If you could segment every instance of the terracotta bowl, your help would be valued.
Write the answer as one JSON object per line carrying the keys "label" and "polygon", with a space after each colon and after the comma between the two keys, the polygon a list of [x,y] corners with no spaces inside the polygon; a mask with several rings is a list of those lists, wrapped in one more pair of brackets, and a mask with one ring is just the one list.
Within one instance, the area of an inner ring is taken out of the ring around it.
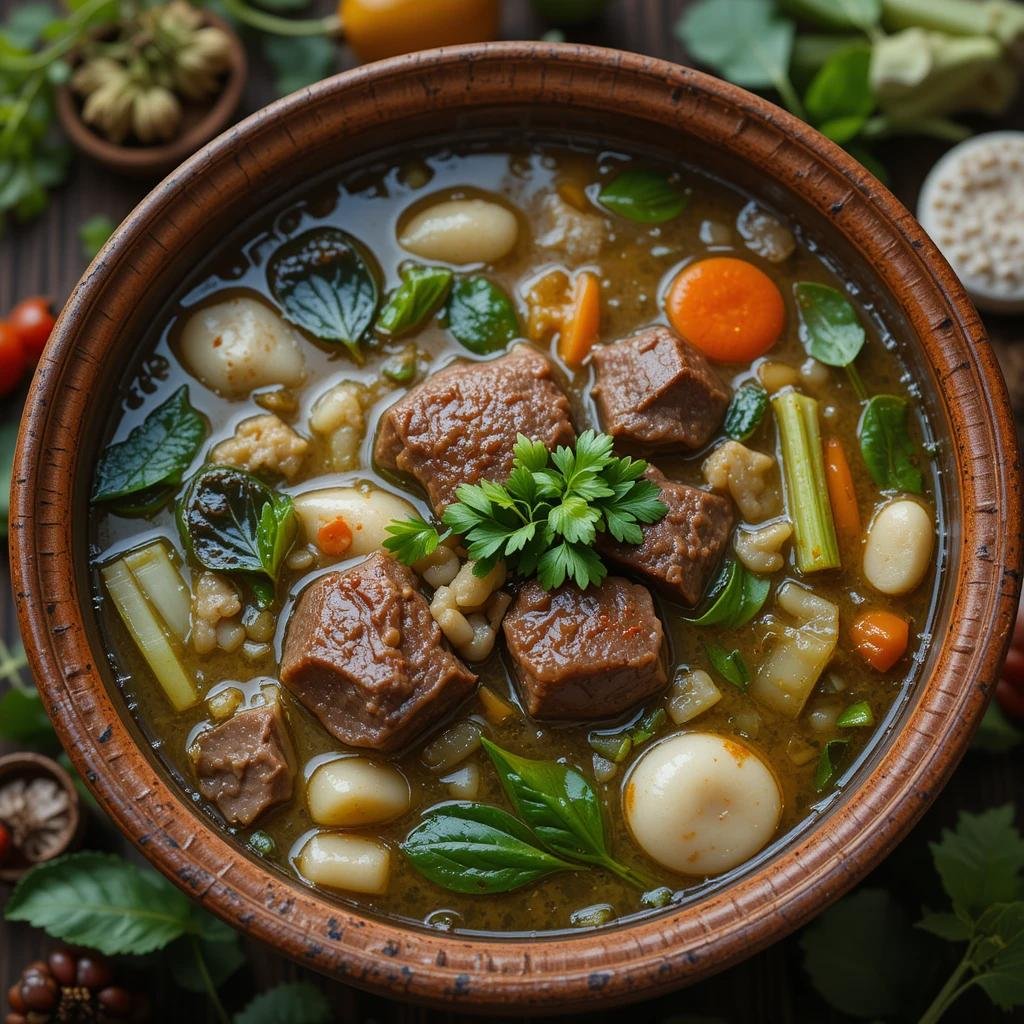
{"label": "terracotta bowl", "polygon": [[[277,102],[214,141],[177,170],[139,205],[98,256],[65,307],[32,387],[15,466],[11,537],[18,608],[33,666],[60,737],[105,809],[157,868],[223,919],[318,970],[370,991],[482,1013],[559,1012],[620,1003],[664,992],[722,969],[785,935],[846,891],[906,834],[953,771],[984,709],[1005,651],[1021,578],[1022,480],[1005,387],[977,316],[950,269],[910,214],[862,167],[812,129],[760,98],[694,71],[642,56],[586,47],[535,43],[499,43],[415,54],[351,71]],[[111,678],[92,614],[86,567],[88,488],[99,438],[120,380],[161,306],[203,254],[249,214],[321,171],[355,155],[456,133],[507,137],[523,129],[581,136],[628,148],[656,148],[706,168],[784,210],[862,284],[864,299],[881,309],[916,380],[940,442],[946,536],[936,632],[915,687],[904,694],[870,755],[814,821],[720,886],[710,885],[687,904],[605,929],[525,940],[452,935],[367,915],[256,862],[198,812],[141,739]]]}

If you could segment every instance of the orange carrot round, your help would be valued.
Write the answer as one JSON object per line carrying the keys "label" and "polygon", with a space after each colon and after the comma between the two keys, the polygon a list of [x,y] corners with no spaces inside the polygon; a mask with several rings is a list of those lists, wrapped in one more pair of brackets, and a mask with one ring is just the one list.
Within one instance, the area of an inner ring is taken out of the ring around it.
{"label": "orange carrot round", "polygon": [[776,343],[783,329],[785,310],[781,292],[769,277],[750,262],[732,257],[713,257],[688,265],[674,278],[666,298],[666,311],[671,324],[678,333],[715,361],[731,363],[749,362],[763,355]]}
{"label": "orange carrot round", "polygon": [[828,437],[825,447],[826,480],[836,528],[839,535],[845,542],[852,544],[857,542],[861,535],[861,522],[857,498],[849,465],[840,441],[835,437]]}
{"label": "orange carrot round", "polygon": [[868,664],[880,672],[886,672],[895,665],[905,653],[909,642],[909,622],[894,613],[881,610],[863,612],[853,623],[851,631],[855,649]]}
{"label": "orange carrot round", "polygon": [[346,521],[341,516],[322,524],[317,533],[317,545],[323,553],[329,556],[341,556],[348,550],[352,543],[352,532]]}
{"label": "orange carrot round", "polygon": [[577,366],[583,362],[598,337],[600,312],[600,281],[592,271],[582,271],[576,276],[571,303],[559,338],[558,349],[560,357],[570,366]]}

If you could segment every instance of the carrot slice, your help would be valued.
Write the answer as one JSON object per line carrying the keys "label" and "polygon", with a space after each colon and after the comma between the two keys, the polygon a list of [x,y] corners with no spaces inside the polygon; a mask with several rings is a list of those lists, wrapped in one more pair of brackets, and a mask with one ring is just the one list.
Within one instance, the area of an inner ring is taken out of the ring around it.
{"label": "carrot slice", "polygon": [[600,313],[600,281],[592,271],[582,271],[576,276],[571,307],[560,335],[558,349],[560,357],[570,366],[579,366],[587,356],[598,336]]}
{"label": "carrot slice", "polygon": [[747,261],[731,257],[712,257],[689,265],[677,275],[670,286],[666,299],[666,312],[674,329],[711,359],[721,362],[748,362],[765,354],[778,341],[784,325],[785,309],[781,291],[765,273]]}
{"label": "carrot slice", "polygon": [[352,532],[346,521],[341,516],[322,524],[317,533],[317,545],[323,553],[329,556],[340,556],[348,550],[352,543]]}
{"label": "carrot slice", "polygon": [[825,447],[826,480],[837,532],[844,541],[852,544],[857,542],[861,535],[861,522],[857,498],[849,465],[840,441],[835,437],[828,437]]}
{"label": "carrot slice", "polygon": [[889,611],[873,610],[861,614],[852,625],[851,632],[855,648],[862,658],[875,669],[882,672],[887,671],[897,663],[906,651],[909,639],[909,622]]}

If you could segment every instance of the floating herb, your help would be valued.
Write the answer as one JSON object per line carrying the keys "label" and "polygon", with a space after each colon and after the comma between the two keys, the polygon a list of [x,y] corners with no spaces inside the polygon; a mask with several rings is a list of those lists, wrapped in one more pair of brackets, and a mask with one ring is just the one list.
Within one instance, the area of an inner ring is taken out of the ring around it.
{"label": "floating herb", "polygon": [[751,573],[740,562],[732,561],[726,565],[712,589],[710,607],[698,618],[685,620],[692,625],[701,626],[719,625],[729,629],[739,628],[751,620],[762,609],[770,590],[770,580]]}
{"label": "floating herb", "polygon": [[874,723],[874,717],[870,705],[867,701],[860,701],[846,708],[838,717],[836,721],[837,726],[841,728],[871,727]]}
{"label": "floating herb", "polygon": [[838,762],[845,753],[850,740],[843,738],[829,740],[822,748],[816,768],[813,783],[815,790],[820,793],[832,785],[838,773]]}
{"label": "floating herb", "polygon": [[715,671],[731,684],[744,692],[750,684],[751,676],[739,650],[729,651],[715,642],[707,642],[705,648],[710,662]]}
{"label": "floating herb", "polygon": [[420,327],[441,305],[451,285],[453,275],[451,271],[444,268],[411,264],[401,270],[402,283],[389,297],[378,317],[376,327],[378,331],[391,336],[398,336]]}
{"label": "floating herb", "polygon": [[687,192],[672,182],[663,174],[655,171],[640,169],[626,169],[620,173],[607,185],[602,188],[597,198],[598,202],[608,210],[634,222],[645,223],[662,223],[679,216],[688,204],[689,197]]}
{"label": "floating herb", "polygon": [[[832,287],[814,282],[798,282],[793,286],[800,319],[799,333],[802,344],[809,355],[820,362],[833,367],[849,368],[861,351],[866,339],[865,332],[852,305],[841,292]],[[858,394],[863,393],[863,384],[859,385]],[[855,388],[859,382],[859,377],[855,382]]]}
{"label": "floating herb", "polygon": [[614,732],[595,730],[588,734],[588,743],[598,754],[615,764],[621,764],[631,752],[651,739],[664,725],[667,719],[667,714],[664,708],[658,707],[647,713],[632,727]]}
{"label": "floating herb", "polygon": [[452,288],[447,307],[448,328],[457,341],[474,354],[486,354],[498,351],[520,336],[520,329],[514,305],[505,292],[486,278],[474,276],[458,280]]}
{"label": "floating herb", "polygon": [[769,404],[768,392],[759,384],[748,382],[739,387],[734,393],[727,411],[724,423],[724,433],[730,438],[737,441],[746,441],[753,435],[762,421]]}
{"label": "floating herb", "polygon": [[879,395],[872,398],[865,407],[858,430],[861,453],[873,480],[882,490],[897,490],[920,494],[924,488],[922,473],[913,463],[916,447],[909,434],[909,404],[905,399],[890,395]]}

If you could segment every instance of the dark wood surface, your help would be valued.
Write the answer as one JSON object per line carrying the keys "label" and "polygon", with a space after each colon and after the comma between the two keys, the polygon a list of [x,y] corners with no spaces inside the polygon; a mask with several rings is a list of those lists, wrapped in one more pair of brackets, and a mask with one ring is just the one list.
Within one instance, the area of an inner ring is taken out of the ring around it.
{"label": "dark wood surface", "polygon": [[[36,222],[12,232],[0,242],[0,312],[27,295],[48,294],[59,306],[85,268],[77,234],[80,223],[99,212],[120,220],[146,191],[146,184],[116,177],[81,158],[74,166],[67,185],[56,194],[48,211]],[[609,1013],[596,1004],[589,1021],[699,1021],[762,1022],[766,1024],[839,1020],[813,993],[801,968],[798,944],[791,939],[700,986],[636,1009]],[[926,857],[923,843],[955,820],[959,808],[976,810],[1011,801],[1024,808],[1024,754],[970,754],[915,833],[875,874],[874,883],[902,888]],[[282,980],[306,977],[323,987],[336,1007],[338,1021],[407,1024],[467,1019],[370,997],[312,975],[265,949],[248,943],[246,966],[222,993],[229,1006],[238,1007],[254,993]],[[604,21],[571,35],[572,40],[611,45],[685,62],[687,56],[673,37],[672,26],[686,2],[655,0],[611,0]],[[924,172],[943,149],[941,144],[915,141],[892,144],[881,154],[890,170],[893,190],[912,208]],[[1003,317],[986,320],[1015,400],[1019,426],[1024,425],[1024,319]],[[53,946],[46,936],[0,922],[0,993],[5,992],[23,966]],[[506,0],[505,38],[537,38],[545,27],[532,17],[525,0]],[[160,970],[150,967],[146,983],[162,1010],[157,1019],[178,1020],[184,1015],[182,997],[170,991]],[[270,76],[257,57],[243,102],[246,113],[276,98]],[[5,563],[0,563],[0,636],[13,645],[17,634]],[[128,844],[95,814],[87,838],[88,845],[133,855]],[[966,999],[948,1020],[1008,1020],[980,1000]],[[1020,103],[1001,124],[986,123],[977,127],[1024,127],[1024,104]],[[0,399],[0,420],[18,415],[20,397]],[[351,57],[341,49],[337,68],[351,66]],[[1,0],[0,17],[5,20],[11,3]],[[194,1014],[202,1020],[202,1001],[196,1001]],[[0,907],[6,891],[0,886]]]}

